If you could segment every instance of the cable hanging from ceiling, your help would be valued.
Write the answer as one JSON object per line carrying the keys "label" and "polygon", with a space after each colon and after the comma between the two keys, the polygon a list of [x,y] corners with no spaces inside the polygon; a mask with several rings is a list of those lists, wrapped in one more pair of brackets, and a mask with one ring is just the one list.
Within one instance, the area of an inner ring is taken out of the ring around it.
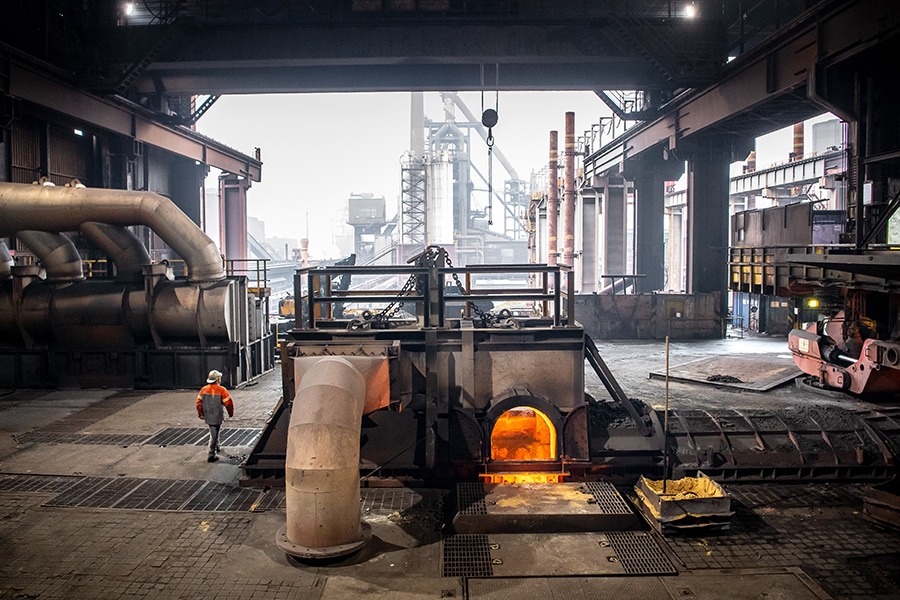
{"label": "cable hanging from ceiling", "polygon": [[498,122],[499,96],[499,64],[494,64],[495,78],[495,103],[494,108],[485,108],[484,96],[485,90],[485,66],[483,63],[480,67],[481,81],[482,125],[488,129],[486,141],[488,150],[488,204],[487,209],[488,225],[493,225],[493,220],[492,215],[493,211],[492,164],[494,140],[492,129]]}

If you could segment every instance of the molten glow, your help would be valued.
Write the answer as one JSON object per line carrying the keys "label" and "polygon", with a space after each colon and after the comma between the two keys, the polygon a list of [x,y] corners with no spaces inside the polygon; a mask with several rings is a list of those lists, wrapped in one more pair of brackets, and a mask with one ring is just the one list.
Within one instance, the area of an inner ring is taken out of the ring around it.
{"label": "molten glow", "polygon": [[526,472],[520,473],[506,472],[504,473],[485,473],[480,475],[484,483],[507,484],[532,483],[560,483],[568,473],[556,472]]}
{"label": "molten glow", "polygon": [[523,406],[513,408],[505,412],[497,419],[491,434],[491,459],[498,461],[509,460],[507,461],[552,460],[557,458],[555,428],[547,416],[541,412],[532,408]]}

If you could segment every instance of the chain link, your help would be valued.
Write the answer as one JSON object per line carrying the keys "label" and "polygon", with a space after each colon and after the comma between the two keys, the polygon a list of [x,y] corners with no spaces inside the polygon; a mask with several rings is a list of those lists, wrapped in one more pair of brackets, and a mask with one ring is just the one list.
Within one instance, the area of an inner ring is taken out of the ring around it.
{"label": "chain link", "polygon": [[[407,280],[398,294],[397,299],[391,302],[381,311],[373,315],[369,310],[363,311],[361,318],[352,319],[347,327],[352,330],[374,328],[386,328],[388,322],[404,305],[403,297],[408,296],[417,285],[420,276],[414,273]],[[486,327],[518,328],[518,322],[511,318],[511,312],[506,309],[501,309],[498,314],[483,311],[474,302],[466,301],[466,303]],[[439,246],[428,246],[422,253],[415,257],[415,267],[440,267],[444,265],[453,270],[454,266],[446,249]],[[456,272],[452,272],[452,277],[461,295],[465,297],[469,295]]]}

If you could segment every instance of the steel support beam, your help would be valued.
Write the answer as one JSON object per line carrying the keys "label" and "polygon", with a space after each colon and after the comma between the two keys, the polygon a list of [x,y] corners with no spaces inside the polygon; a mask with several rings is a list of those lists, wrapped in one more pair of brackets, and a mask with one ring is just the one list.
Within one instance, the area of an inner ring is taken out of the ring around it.
{"label": "steel support beam", "polygon": [[[753,51],[728,64],[718,84],[675,100],[664,115],[655,120],[634,128],[585,160],[585,175],[600,175],[609,171],[622,172],[625,161],[658,144],[675,151],[680,142],[698,134],[715,130],[718,134],[755,137],[834,108],[808,99],[806,89],[816,82],[816,67],[847,59],[900,32],[900,5],[873,0],[858,0],[854,2],[833,3],[831,12],[816,15],[786,29],[778,39]],[[807,99],[806,114],[801,106],[786,112],[771,103],[780,98],[797,94],[792,101]],[[825,84],[819,83],[820,94]]]}
{"label": "steel support beam", "polygon": [[68,116],[86,123],[142,142],[236,175],[244,176],[253,181],[260,182],[262,162],[257,158],[244,155],[218,142],[201,136],[186,128],[166,126],[155,121],[138,106],[121,101],[108,100],[82,92],[11,61],[9,71],[9,95],[13,97]]}

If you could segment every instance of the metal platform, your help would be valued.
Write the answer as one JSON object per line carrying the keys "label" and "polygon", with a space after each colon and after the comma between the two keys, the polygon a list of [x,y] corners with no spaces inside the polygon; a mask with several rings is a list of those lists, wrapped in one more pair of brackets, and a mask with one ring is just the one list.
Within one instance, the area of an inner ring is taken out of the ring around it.
{"label": "metal platform", "polygon": [[682,574],[677,578],[654,577],[624,578],[602,576],[596,577],[542,578],[472,578],[467,581],[467,597],[471,600],[498,600],[514,597],[520,600],[545,600],[549,598],[589,598],[595,600],[617,600],[623,598],[640,598],[644,600],[718,600],[726,596],[731,600],[755,600],[759,598],[790,598],[794,600],[822,600],[831,598],[799,569],[788,569],[781,571],[743,570],[735,573],[693,574]]}
{"label": "metal platform", "polygon": [[650,575],[673,574],[678,572],[651,533],[639,531],[591,533],[468,534],[448,536],[443,542],[443,577],[541,577],[611,575]]}
{"label": "metal platform", "polygon": [[[674,381],[705,384],[751,391],[764,392],[788,382],[803,374],[789,358],[781,360],[770,357],[752,357],[712,356],[698,359],[670,368],[669,379]],[[650,371],[650,378],[664,379],[666,375],[665,371]]]}
{"label": "metal platform", "polygon": [[547,484],[491,484],[466,482],[457,484],[456,493],[458,511],[453,520],[454,531],[461,534],[525,532],[529,533],[550,532],[620,531],[636,528],[640,520],[611,484],[600,482]]}

